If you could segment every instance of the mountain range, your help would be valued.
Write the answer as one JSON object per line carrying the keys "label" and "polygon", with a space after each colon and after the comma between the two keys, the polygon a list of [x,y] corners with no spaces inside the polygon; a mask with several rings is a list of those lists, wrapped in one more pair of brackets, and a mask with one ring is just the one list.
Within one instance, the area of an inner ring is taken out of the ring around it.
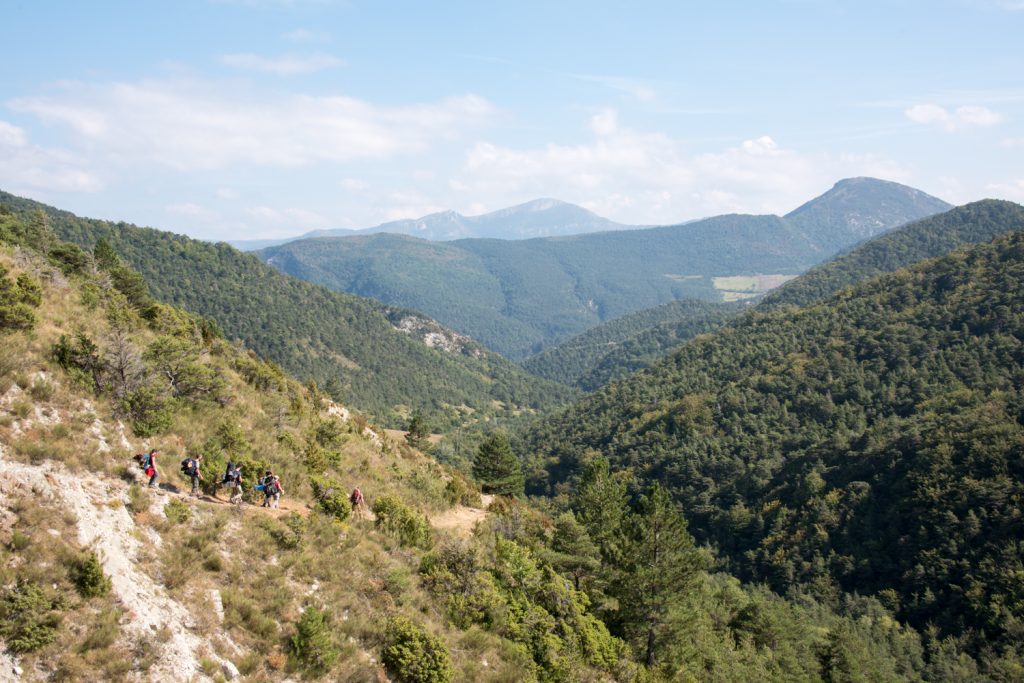
{"label": "mountain range", "polygon": [[[586,335],[598,344],[622,342],[647,369],[611,382],[567,408],[556,410],[558,384],[525,382],[510,363],[414,312],[332,292],[288,277],[233,249],[134,226],[85,219],[0,193],[0,480],[1,664],[34,680],[227,678],[366,680],[804,680],[1013,681],[1024,668],[1019,635],[1024,616],[1024,526],[1021,521],[1024,438],[1024,207],[1009,202],[979,201],[885,233],[802,275],[756,306],[680,302],[632,315]],[[334,354],[325,380],[345,380],[344,392],[401,411],[463,397],[475,403],[453,407],[471,421],[536,410],[538,419],[513,423],[512,444],[495,431],[478,447],[473,469],[481,486],[492,485],[481,462],[513,486],[487,510],[476,484],[326,399],[318,384],[297,381],[238,342],[245,336],[303,368]],[[207,472],[218,473],[229,458],[251,473],[274,469],[289,491],[279,510],[263,510],[249,485],[236,512],[217,499],[217,476],[202,482],[203,498],[185,498],[188,483],[173,464],[183,453],[202,453]],[[157,494],[127,458],[155,443],[167,449]],[[364,487],[375,519],[351,520],[346,492],[353,481]],[[647,353],[672,336],[684,343],[659,361]],[[567,371],[606,365],[569,354]],[[149,293],[193,306],[192,312],[155,301]],[[217,322],[238,332],[234,342],[221,338]],[[536,499],[519,498],[525,476]],[[59,241],[55,230],[93,251]]]}
{"label": "mountain range", "polygon": [[145,278],[154,297],[214,321],[230,339],[242,340],[247,346],[305,381],[313,380],[337,398],[390,426],[404,426],[412,411],[419,410],[436,429],[466,422],[506,417],[567,400],[574,392],[559,384],[539,379],[474,341],[441,326],[420,313],[329,290],[283,274],[224,243],[214,244],[159,230],[80,217],[43,204],[0,192],[0,206],[32,224],[48,225],[58,237],[91,250],[102,240]]}
{"label": "mountain range", "polygon": [[[144,281],[102,237],[92,254],[56,238],[42,214],[18,215],[0,207],[0,522],[0,679],[13,681],[184,680],[289,680],[545,682],[692,680],[748,681],[1009,681],[1022,666],[1009,631],[1020,613],[1018,530],[1013,527],[1020,482],[988,471],[1020,438],[997,421],[1000,396],[945,426],[960,435],[965,420],[977,416],[976,440],[955,444],[970,453],[966,463],[944,463],[939,448],[908,453],[911,467],[923,460],[941,475],[963,466],[971,477],[946,482],[923,467],[912,470],[926,495],[938,484],[944,511],[908,494],[889,532],[912,531],[920,510],[944,544],[921,550],[920,531],[891,560],[914,561],[910,582],[946,590],[911,598],[940,618],[919,631],[895,619],[920,608],[894,589],[873,596],[841,591],[824,576],[811,586],[782,571],[771,579],[778,593],[728,574],[732,548],[696,547],[680,507],[660,488],[592,462],[577,484],[546,500],[481,496],[478,484],[332,402],[315,385],[304,385],[190,312],[151,299]],[[728,510],[738,543],[759,532],[756,515],[772,515],[771,544],[783,538],[799,559],[824,530],[860,539],[865,518],[846,514],[865,494],[866,481],[820,496],[837,475],[796,470],[780,482],[779,496],[753,513],[739,505]],[[982,304],[991,292],[1013,292],[992,277],[994,264],[1016,279],[1017,254],[1005,251],[970,262]],[[201,260],[195,271],[217,280],[229,262],[195,248],[159,256]],[[251,482],[271,469],[287,491],[268,509]],[[244,483],[229,506],[219,478],[229,461],[241,467]],[[177,459],[201,455],[205,474],[192,496]],[[350,512],[347,490],[357,481],[372,514]],[[871,454],[866,464],[882,461],[876,489],[885,493],[890,460]],[[772,545],[771,565],[784,570],[796,562]],[[895,294],[905,303],[917,295],[917,277]],[[948,267],[937,274],[955,291],[962,285]],[[149,452],[156,477],[135,465]],[[845,556],[813,565],[843,569]],[[487,442],[511,456],[503,436]],[[386,362],[394,347],[375,348]],[[785,516],[792,504],[807,515]],[[971,632],[982,619],[988,633]]]}
{"label": "mountain range", "polygon": [[633,227],[611,221],[579,206],[549,198],[541,198],[519,205],[476,216],[466,216],[454,211],[437,212],[417,219],[405,219],[388,222],[367,229],[333,229],[312,231],[293,238],[258,240],[230,240],[229,244],[244,251],[252,251],[304,239],[385,233],[410,235],[428,240],[443,241],[471,238],[524,239],[626,229]]}
{"label": "mountain range", "polygon": [[[982,200],[905,225],[863,242],[768,293],[757,302],[756,311],[784,305],[803,306],[814,303],[867,279],[905,267],[919,261],[940,256],[964,245],[988,241],[1007,232],[1024,229],[1024,206],[1002,200]],[[728,324],[746,310],[738,305],[681,300],[657,307],[636,312],[597,326],[525,360],[521,365],[531,373],[590,391],[649,365],[692,337]]]}
{"label": "mountain range", "polygon": [[380,234],[298,240],[256,252],[261,259],[284,272],[330,288],[421,311],[512,359],[520,359],[602,322],[636,311],[688,297],[711,301],[732,300],[757,295],[835,254],[838,250],[906,222],[947,210],[951,205],[915,189],[895,183],[867,178],[841,180],[829,191],[785,216],[725,215],[679,225],[522,240],[465,239],[439,243],[406,235]]}

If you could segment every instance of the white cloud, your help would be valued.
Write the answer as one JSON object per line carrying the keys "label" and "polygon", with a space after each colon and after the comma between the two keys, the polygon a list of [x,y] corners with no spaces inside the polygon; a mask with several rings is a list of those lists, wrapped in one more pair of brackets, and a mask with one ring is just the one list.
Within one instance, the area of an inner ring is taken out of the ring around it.
{"label": "white cloud", "polygon": [[1024,203],[1024,178],[1019,178],[988,185],[987,189],[995,193],[998,197]]}
{"label": "white cloud", "polygon": [[25,130],[0,120],[0,187],[16,193],[33,194],[39,191],[76,192],[93,192],[102,189],[103,183],[98,175],[80,158],[66,150],[42,147],[32,144]]}
{"label": "white cloud", "polygon": [[252,218],[262,223],[271,225],[279,229],[293,229],[297,228],[310,229],[324,228],[330,226],[330,221],[322,215],[316,212],[301,208],[294,207],[290,208],[278,209],[266,206],[258,206],[246,209],[246,214]]}
{"label": "white cloud", "polygon": [[1001,145],[1008,148],[1024,147],[1024,138],[1006,138],[1001,141]]}
{"label": "white cloud", "polygon": [[739,141],[729,148],[693,154],[684,143],[659,132],[636,131],[622,125],[614,111],[605,109],[588,122],[594,136],[591,142],[573,146],[550,144],[541,148],[517,149],[480,141],[468,151],[462,172],[449,181],[449,188],[495,206],[546,195],[581,203],[584,207],[619,221],[631,223],[663,224],[728,212],[785,213],[829,187],[838,178],[865,175],[905,181],[908,173],[896,163],[875,156],[808,154],[786,148],[769,135]]}
{"label": "white cloud", "polygon": [[121,165],[149,166],[155,164],[183,171],[218,169],[238,163],[292,168],[316,163],[389,158],[423,152],[440,140],[451,140],[492,118],[495,110],[487,100],[474,95],[451,97],[436,102],[397,106],[382,106],[342,95],[323,96],[255,91],[243,85],[187,79],[175,79],[105,84],[66,83],[55,94],[16,98],[6,102],[13,110],[34,115],[44,123],[67,126],[94,158]]}
{"label": "white cloud", "polygon": [[618,130],[618,112],[612,109],[606,109],[591,118],[590,126],[592,131],[598,135],[603,136],[613,135]]}
{"label": "white cloud", "polygon": [[345,65],[345,61],[332,55],[318,53],[306,55],[284,55],[276,57],[267,57],[254,54],[236,54],[223,56],[221,60],[225,65],[240,69],[268,73],[281,76],[288,76],[312,73],[326,69],[339,67]]}
{"label": "white cloud", "polygon": [[315,43],[323,43],[330,42],[331,38],[330,34],[325,32],[315,31],[300,28],[285,33],[280,37],[285,41],[289,42],[306,44]]}
{"label": "white cloud", "polygon": [[217,213],[211,210],[197,204],[189,202],[167,205],[164,209],[169,213],[180,216],[207,221],[217,217]]}
{"label": "white cloud", "polygon": [[340,187],[350,192],[357,193],[363,192],[369,189],[369,184],[364,180],[353,178],[346,178],[338,182]]}
{"label": "white cloud", "polygon": [[24,130],[18,127],[0,120],[0,146],[13,147],[23,147],[27,145],[27,136]]}
{"label": "white cloud", "polygon": [[235,200],[239,199],[241,195],[239,191],[233,188],[228,188],[226,187],[217,189],[216,194],[218,198],[226,200]]}
{"label": "white cloud", "polygon": [[952,111],[936,104],[917,104],[904,110],[905,116],[911,121],[918,124],[935,126],[947,132],[953,132],[972,127],[986,127],[995,125],[1003,121],[1002,115],[985,107],[976,105],[969,105],[961,106]]}

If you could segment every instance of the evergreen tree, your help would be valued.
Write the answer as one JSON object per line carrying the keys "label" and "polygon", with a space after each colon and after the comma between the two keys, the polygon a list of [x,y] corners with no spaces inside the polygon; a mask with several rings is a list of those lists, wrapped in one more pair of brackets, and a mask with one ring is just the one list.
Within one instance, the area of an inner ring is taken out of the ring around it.
{"label": "evergreen tree", "polygon": [[525,481],[520,461],[513,452],[506,436],[503,432],[496,432],[485,440],[480,446],[473,467],[473,475],[480,482],[484,492],[508,496],[517,496],[523,493]]}
{"label": "evergreen tree", "polygon": [[702,559],[688,531],[685,519],[664,488],[655,484],[649,495],[642,498],[635,514],[630,517],[619,577],[612,588],[619,601],[625,634],[633,641],[647,666],[653,666],[659,661],[658,652],[669,644],[675,631],[670,615],[682,602],[684,596],[693,586],[702,568]]}
{"label": "evergreen tree", "polygon": [[411,447],[418,448],[422,445],[429,435],[430,430],[421,412],[417,409],[413,414],[408,425],[405,438],[407,442]]}
{"label": "evergreen tree", "polygon": [[606,565],[615,565],[620,556],[623,526],[628,506],[627,482],[621,477],[611,473],[609,460],[599,457],[588,463],[581,477],[575,501],[578,519],[586,529],[593,542],[597,544],[602,558]]}
{"label": "evergreen tree", "polygon": [[594,575],[600,566],[600,552],[585,528],[570,511],[559,516],[555,521],[555,527],[551,542],[551,550],[548,555],[548,559],[557,570],[572,577],[576,591],[581,590],[581,581]]}

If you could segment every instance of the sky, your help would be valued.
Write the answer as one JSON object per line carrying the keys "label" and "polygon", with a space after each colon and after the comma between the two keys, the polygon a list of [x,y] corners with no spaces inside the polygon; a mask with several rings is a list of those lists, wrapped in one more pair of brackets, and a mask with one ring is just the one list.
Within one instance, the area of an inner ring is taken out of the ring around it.
{"label": "sky", "polygon": [[212,240],[285,237],[324,228],[361,228],[449,209],[473,216],[545,196],[573,202],[621,223],[670,224],[721,213],[786,213],[846,177],[865,175],[902,182],[957,204],[990,196],[1024,203],[1024,0],[791,0],[659,2],[550,1],[376,2],[356,0],[185,0],[144,2],[3,0],[0,45],[0,189],[91,217],[132,222]]}

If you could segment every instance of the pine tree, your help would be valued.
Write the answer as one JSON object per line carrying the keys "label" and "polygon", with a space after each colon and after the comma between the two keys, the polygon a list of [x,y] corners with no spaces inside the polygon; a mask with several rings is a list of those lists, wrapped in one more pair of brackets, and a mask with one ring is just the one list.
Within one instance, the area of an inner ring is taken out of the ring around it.
{"label": "pine tree", "polygon": [[600,566],[600,554],[597,546],[590,537],[586,529],[570,511],[559,516],[555,521],[555,527],[551,542],[551,550],[548,555],[548,559],[557,570],[572,577],[576,591],[581,589],[581,581],[593,576]]}
{"label": "pine tree", "polygon": [[420,410],[415,410],[408,425],[407,432],[405,438],[410,447],[419,448],[429,435],[429,428]]}
{"label": "pine tree", "polygon": [[522,495],[525,481],[520,461],[513,452],[506,436],[503,432],[495,432],[480,445],[473,467],[473,475],[480,482],[484,492],[508,496]]}
{"label": "pine tree", "polygon": [[682,602],[685,595],[693,586],[702,568],[702,558],[687,530],[686,521],[669,495],[660,485],[655,485],[649,494],[641,499],[637,512],[630,517],[619,577],[612,588],[619,601],[620,611],[627,636],[633,641],[646,664],[653,667],[658,661],[658,654],[671,640],[674,630],[670,615]]}
{"label": "pine tree", "polygon": [[588,463],[581,477],[575,500],[578,521],[585,527],[590,537],[598,547],[605,565],[614,565],[618,562],[621,550],[623,526],[628,508],[628,498],[626,481],[622,477],[612,473],[608,459],[598,457]]}

